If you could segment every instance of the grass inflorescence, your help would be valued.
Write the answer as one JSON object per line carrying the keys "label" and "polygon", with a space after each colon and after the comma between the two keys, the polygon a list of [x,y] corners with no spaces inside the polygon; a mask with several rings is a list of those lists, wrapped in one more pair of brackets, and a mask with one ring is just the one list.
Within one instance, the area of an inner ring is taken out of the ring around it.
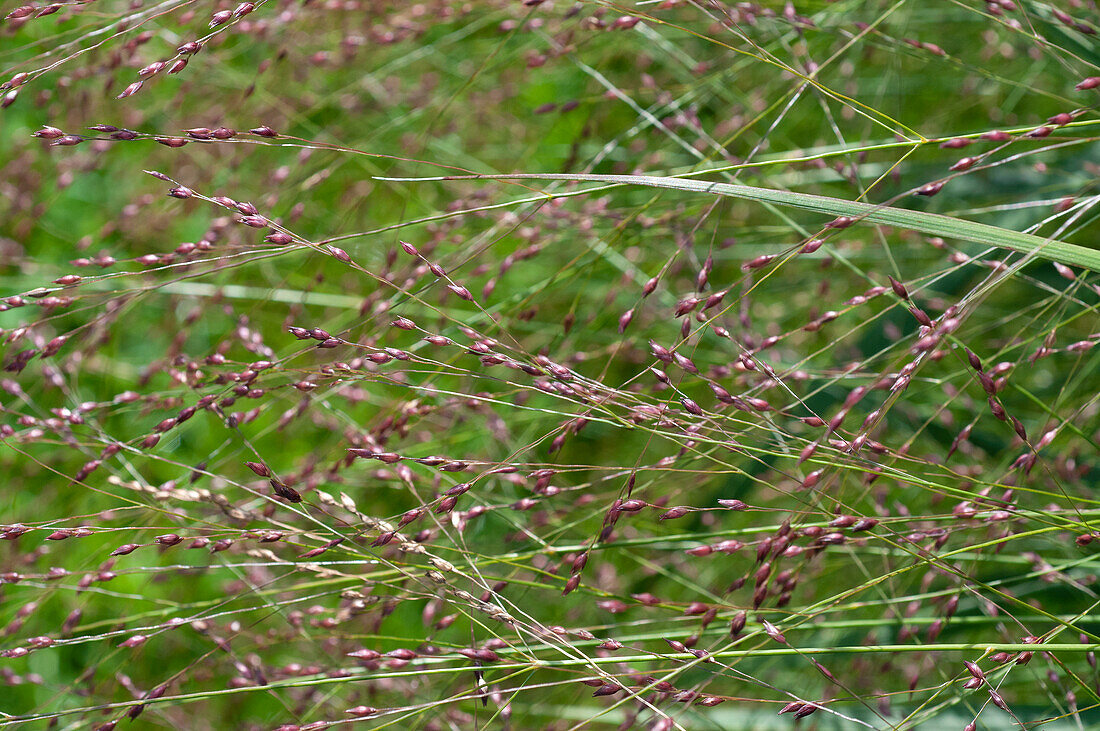
{"label": "grass inflorescence", "polygon": [[1087,3],[855,3],[577,2],[161,2],[14,4],[0,12],[0,460],[6,477],[0,515],[0,728],[218,728],[311,730],[349,726],[404,729],[1091,728],[1100,726],[1100,558],[1100,357],[1097,117],[1096,7]]}

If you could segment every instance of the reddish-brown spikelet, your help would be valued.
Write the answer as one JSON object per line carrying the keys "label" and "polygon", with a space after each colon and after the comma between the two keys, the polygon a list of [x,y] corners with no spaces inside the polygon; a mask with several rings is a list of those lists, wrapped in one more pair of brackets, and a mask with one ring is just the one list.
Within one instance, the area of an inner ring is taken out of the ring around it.
{"label": "reddish-brown spikelet", "polygon": [[245,465],[256,474],[261,477],[267,478],[271,477],[271,471],[266,465],[256,462],[246,461]]}
{"label": "reddish-brown spikelet", "polygon": [[650,339],[649,343],[652,354],[659,360],[666,363],[671,363],[673,360],[672,355],[670,351],[654,341]]}
{"label": "reddish-brown spikelet", "polygon": [[765,632],[773,640],[782,644],[786,644],[786,638],[779,630],[779,629],[766,620],[762,620]]}
{"label": "reddish-brown spikelet", "polygon": [[630,309],[621,315],[618,322],[618,333],[623,334],[633,319],[634,314],[634,310]]}
{"label": "reddish-brown spikelet", "polygon": [[1058,262],[1053,262],[1054,267],[1060,276],[1070,281],[1076,281],[1076,275],[1074,271],[1068,267]]}
{"label": "reddish-brown spikelet", "polygon": [[147,641],[148,637],[144,635],[139,634],[129,637],[118,645],[119,647],[132,648],[140,646]]}
{"label": "reddish-brown spikelet", "polygon": [[667,520],[679,518],[684,516],[691,512],[690,508],[682,506],[678,506],[669,509],[659,516],[658,520]]}
{"label": "reddish-brown spikelet", "polygon": [[389,544],[396,536],[396,531],[387,531],[382,533],[369,544],[374,548],[382,547]]}
{"label": "reddish-brown spikelet", "polygon": [[775,259],[775,255],[761,255],[742,264],[742,269],[745,271],[761,268],[765,266]]}
{"label": "reddish-brown spikelet", "polygon": [[921,196],[930,197],[935,195],[941,191],[945,183],[942,181],[935,181],[924,185],[916,189],[915,194]]}
{"label": "reddish-brown spikelet", "polygon": [[336,246],[328,245],[327,250],[329,254],[338,260],[345,263],[351,263],[351,258],[345,250]]}
{"label": "reddish-brown spikelet", "polygon": [[960,172],[968,170],[974,166],[981,159],[978,157],[972,157],[968,156],[960,159],[949,167],[949,171]]}
{"label": "reddish-brown spikelet", "polygon": [[466,301],[473,301],[472,295],[467,288],[459,284],[454,283],[450,283],[445,286],[460,298]]}
{"label": "reddish-brown spikelet", "polygon": [[816,470],[806,475],[802,482],[802,487],[805,489],[810,489],[818,484],[825,470]]}
{"label": "reddish-brown spikelet", "polygon": [[346,710],[345,713],[358,718],[363,718],[376,715],[379,711],[379,709],[369,706],[363,705],[359,705]]}
{"label": "reddish-brown spikelet", "polygon": [[888,277],[892,289],[898,297],[904,300],[909,300],[909,294],[907,289],[904,284],[895,279],[891,276]]}
{"label": "reddish-brown spikelet", "polygon": [[1014,416],[1010,416],[1010,421],[1016,434],[1025,442],[1027,441],[1027,436],[1025,428],[1018,418]]}
{"label": "reddish-brown spikelet", "polygon": [[805,703],[798,701],[786,703],[776,715],[781,715],[789,713],[794,713],[803,709],[806,705]]}
{"label": "reddish-brown spikelet", "polygon": [[733,398],[727,390],[718,384],[712,382],[707,385],[709,385],[718,401],[728,404],[733,404]]}
{"label": "reddish-brown spikelet", "polygon": [[694,415],[699,416],[703,416],[704,412],[703,411],[696,402],[689,398],[683,396],[680,400],[685,410]]}
{"label": "reddish-brown spikelet", "polygon": [[48,139],[50,140],[59,138],[64,136],[64,132],[56,127],[48,126],[44,126],[35,132],[34,132],[32,136],[44,139]]}
{"label": "reddish-brown spikelet", "polygon": [[34,5],[23,5],[16,8],[9,12],[5,17],[6,20],[16,20],[29,17],[35,13],[37,9]]}
{"label": "reddish-brown spikelet", "polygon": [[563,589],[562,594],[564,596],[568,595],[578,588],[581,580],[581,574],[573,574],[567,581]]}
{"label": "reddish-brown spikelet", "polygon": [[981,372],[982,370],[982,364],[980,358],[968,348],[964,349],[970,366],[976,371]]}
{"label": "reddish-brown spikelet", "polygon": [[940,144],[940,147],[946,149],[958,149],[966,147],[972,143],[968,138],[952,138]]}
{"label": "reddish-brown spikelet", "polygon": [[143,85],[143,81],[139,80],[128,85],[116,98],[119,99],[125,98],[131,96],[139,91]]}
{"label": "reddish-brown spikelet", "polygon": [[291,503],[300,503],[302,500],[300,493],[276,479],[271,479],[269,482],[275,494]]}

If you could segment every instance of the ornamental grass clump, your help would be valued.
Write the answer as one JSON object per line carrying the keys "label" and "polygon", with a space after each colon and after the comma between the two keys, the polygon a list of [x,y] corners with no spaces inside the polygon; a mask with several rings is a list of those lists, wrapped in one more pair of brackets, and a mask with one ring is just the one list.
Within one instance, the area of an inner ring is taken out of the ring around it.
{"label": "ornamental grass clump", "polygon": [[0,727],[244,729],[449,728],[1089,728],[1100,724],[1097,476],[1100,472],[1100,269],[1094,8],[1013,2],[808,4],[518,2],[394,4],[273,0],[197,5],[104,1],[10,5],[0,17],[0,454],[7,481],[0,512]]}

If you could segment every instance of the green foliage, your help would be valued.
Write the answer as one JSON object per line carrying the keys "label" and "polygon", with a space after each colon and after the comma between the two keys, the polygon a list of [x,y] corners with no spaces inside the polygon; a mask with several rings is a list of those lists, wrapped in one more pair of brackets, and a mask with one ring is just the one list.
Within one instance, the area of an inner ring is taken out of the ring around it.
{"label": "green foliage", "polygon": [[[10,7],[0,31],[0,365],[0,459],[9,485],[0,499],[0,727],[111,728],[132,718],[146,728],[770,728],[1100,728],[1097,496],[1099,363],[1095,8],[1029,3],[802,2],[781,7],[681,2],[479,3],[259,2],[254,6],[98,2]],[[135,93],[118,96],[159,60]]]}

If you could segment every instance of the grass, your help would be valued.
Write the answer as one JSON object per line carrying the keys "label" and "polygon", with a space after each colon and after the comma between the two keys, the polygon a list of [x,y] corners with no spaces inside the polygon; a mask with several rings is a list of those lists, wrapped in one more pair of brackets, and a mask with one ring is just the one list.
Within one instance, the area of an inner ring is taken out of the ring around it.
{"label": "grass", "polygon": [[137,4],[101,0],[45,14],[12,5],[0,30],[0,285],[0,456],[8,486],[0,500],[0,728],[314,728],[980,729],[1100,727],[1097,456],[1100,437],[1098,296],[1095,7],[1080,3],[822,2],[780,6],[604,2]]}

